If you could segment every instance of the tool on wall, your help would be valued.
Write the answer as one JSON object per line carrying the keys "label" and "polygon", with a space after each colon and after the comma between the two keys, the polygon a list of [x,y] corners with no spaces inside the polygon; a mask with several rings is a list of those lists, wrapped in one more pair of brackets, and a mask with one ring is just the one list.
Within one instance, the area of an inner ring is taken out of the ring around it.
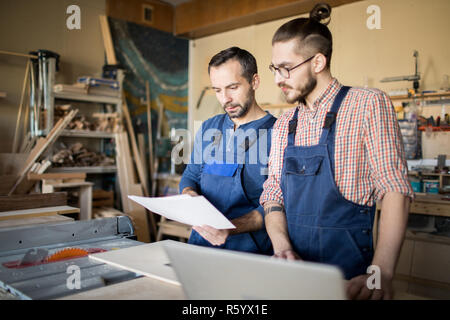
{"label": "tool on wall", "polygon": [[413,54],[415,58],[415,74],[413,75],[405,76],[391,77],[387,77],[380,80],[380,82],[385,82],[404,81],[413,81],[414,94],[418,92],[419,85],[420,75],[418,71],[418,55],[419,55],[417,50],[415,50]]}
{"label": "tool on wall", "polygon": [[199,109],[200,106],[203,98],[207,90],[211,89],[211,87],[207,86],[203,88],[199,98],[197,102],[196,109]]}

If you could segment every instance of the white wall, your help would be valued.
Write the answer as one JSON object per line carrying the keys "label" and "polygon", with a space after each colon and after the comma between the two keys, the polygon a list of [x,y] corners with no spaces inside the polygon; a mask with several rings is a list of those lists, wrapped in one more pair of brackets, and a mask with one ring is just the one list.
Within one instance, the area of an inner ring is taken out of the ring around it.
{"label": "white wall", "polygon": [[[332,62],[332,74],[345,85],[360,86],[367,85],[387,91],[412,87],[412,82],[404,82],[381,83],[380,80],[385,77],[408,75],[414,74],[414,65],[413,50],[419,50],[419,70],[421,74],[420,90],[435,90],[440,88],[444,74],[450,74],[450,45],[448,33],[450,29],[450,0],[376,0],[374,1],[361,1],[332,9],[332,18],[329,27],[333,35],[334,44]],[[262,103],[278,104],[283,102],[281,91],[275,86],[272,75],[268,69],[271,58],[271,39],[277,28],[294,17],[247,27],[195,40],[190,41],[190,80],[189,95],[190,129],[193,129],[194,120],[204,120],[221,111],[213,93],[206,95],[200,108],[196,111],[195,106],[203,87],[210,85],[206,67],[211,57],[220,50],[236,45],[253,53],[256,57],[261,78],[261,85],[257,92],[257,102]],[[381,12],[381,30],[369,30],[365,24],[369,16],[366,11],[369,5],[379,5]]]}
{"label": "white wall", "polygon": [[[40,49],[45,49],[57,52],[61,55],[60,62],[60,70],[56,78],[56,83],[72,83],[81,75],[93,75],[100,76],[104,62],[104,51],[98,15],[105,14],[105,0],[1,0],[0,5],[0,50],[26,53]],[[19,106],[24,73],[27,59],[19,57],[13,57],[0,54],[0,90],[7,93],[7,99],[0,99],[0,152],[11,152],[12,143]],[[68,30],[66,26],[66,20],[69,16],[66,12],[67,6],[77,4],[81,10],[81,30]]]}

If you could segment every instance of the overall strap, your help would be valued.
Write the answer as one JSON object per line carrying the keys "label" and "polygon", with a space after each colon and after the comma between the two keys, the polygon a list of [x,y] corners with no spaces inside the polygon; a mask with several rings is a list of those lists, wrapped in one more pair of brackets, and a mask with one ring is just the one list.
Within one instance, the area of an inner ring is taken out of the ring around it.
{"label": "overall strap", "polygon": [[[213,135],[212,138],[211,144],[214,145],[220,145],[223,134],[222,135],[223,125],[225,120],[225,116],[224,116],[220,118],[217,129],[219,131]],[[216,149],[212,150],[213,154],[214,157]]]}
{"label": "overall strap", "polygon": [[294,146],[295,144],[295,137],[298,119],[298,107],[297,107],[294,114],[292,119],[289,121],[288,134],[288,146]]}
{"label": "overall strap", "polygon": [[270,118],[260,126],[256,131],[256,138],[251,141],[249,137],[246,137],[244,141],[240,146],[244,148],[244,152],[247,152],[252,145],[260,138],[260,130],[263,130],[261,137],[266,134],[267,134],[268,129],[272,127],[274,122],[272,117],[268,117]]}
{"label": "overall strap", "polygon": [[329,112],[326,115],[323,128],[321,137],[320,138],[319,144],[326,144],[329,133],[335,129],[335,125],[337,116],[337,114],[342,103],[350,88],[349,86],[343,86],[338,93],[335,98],[331,108]]}
{"label": "overall strap", "polygon": [[213,136],[213,144],[219,144],[222,137],[222,135],[223,126],[225,119],[226,115],[222,117],[221,117],[219,121],[218,126],[219,133]]}

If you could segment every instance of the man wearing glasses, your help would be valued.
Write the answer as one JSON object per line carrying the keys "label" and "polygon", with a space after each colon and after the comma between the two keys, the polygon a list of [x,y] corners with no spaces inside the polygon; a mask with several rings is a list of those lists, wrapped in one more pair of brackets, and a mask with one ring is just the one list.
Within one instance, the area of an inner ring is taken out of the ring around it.
{"label": "man wearing glasses", "polygon": [[[350,299],[392,299],[392,279],[406,228],[410,199],[413,193],[407,178],[407,168],[397,119],[390,99],[382,91],[374,89],[350,88],[342,85],[330,74],[330,64],[332,52],[332,36],[327,26],[319,21],[329,17],[331,9],[327,4],[311,12],[310,17],[291,20],[278,29],[272,39],[272,61],[270,68],[274,74],[276,83],[282,90],[288,102],[297,102],[298,106],[282,115],[274,125],[271,154],[269,160],[269,172],[260,201],[264,207],[266,228],[273,244],[275,257],[286,259],[300,259],[336,265],[341,268],[348,282],[347,292]],[[381,273],[381,289],[370,290],[366,284],[368,278],[367,269],[370,265],[378,266]],[[377,247],[373,248],[372,233],[376,200],[382,200]]]}

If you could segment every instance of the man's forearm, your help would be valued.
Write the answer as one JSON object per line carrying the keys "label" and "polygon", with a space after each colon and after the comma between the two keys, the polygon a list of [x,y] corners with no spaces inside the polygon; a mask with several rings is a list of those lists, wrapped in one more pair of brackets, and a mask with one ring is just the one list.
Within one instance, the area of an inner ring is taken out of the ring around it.
{"label": "man's forearm", "polygon": [[379,266],[383,275],[391,279],[394,275],[395,269],[400,251],[403,241],[407,224],[410,201],[409,198],[399,193],[393,192],[387,192],[382,201],[381,208],[381,212],[378,229],[377,245],[372,263],[374,265]]}
{"label": "man's forearm", "polygon": [[293,250],[289,239],[286,218],[283,207],[280,206],[280,204],[274,201],[269,201],[264,204],[265,218],[265,223],[267,232],[271,240],[273,247],[275,253],[284,251],[289,250]]}
{"label": "man's forearm", "polygon": [[230,229],[230,235],[242,233],[251,232],[257,231],[261,229],[263,225],[263,219],[261,215],[257,210],[254,210],[238,218],[236,218],[230,221],[237,227],[234,229]]}

